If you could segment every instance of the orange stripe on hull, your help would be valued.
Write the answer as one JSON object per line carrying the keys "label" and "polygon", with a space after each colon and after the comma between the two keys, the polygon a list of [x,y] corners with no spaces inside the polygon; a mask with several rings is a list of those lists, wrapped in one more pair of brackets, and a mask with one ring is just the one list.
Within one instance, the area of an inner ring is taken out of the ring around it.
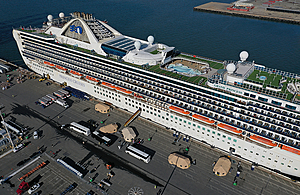
{"label": "orange stripe on hull", "polygon": [[277,146],[277,143],[273,143],[272,141],[266,138],[264,138],[260,136],[255,135],[251,135],[250,138],[251,139],[264,144],[270,146],[274,147]]}
{"label": "orange stripe on hull", "polygon": [[288,146],[282,145],[282,149],[296,154],[300,155],[300,150],[293,148]]}
{"label": "orange stripe on hull", "polygon": [[215,122],[213,120],[209,120],[209,118],[196,114],[193,114],[192,117],[193,117],[200,120],[210,124],[213,124]]}
{"label": "orange stripe on hull", "polygon": [[238,134],[242,133],[242,130],[238,130],[238,129],[229,125],[221,123],[220,122],[217,126],[224,129],[228,130],[234,133]]}
{"label": "orange stripe on hull", "polygon": [[190,113],[191,112],[185,111],[186,110],[173,106],[171,106],[168,108],[175,111],[186,115]]}

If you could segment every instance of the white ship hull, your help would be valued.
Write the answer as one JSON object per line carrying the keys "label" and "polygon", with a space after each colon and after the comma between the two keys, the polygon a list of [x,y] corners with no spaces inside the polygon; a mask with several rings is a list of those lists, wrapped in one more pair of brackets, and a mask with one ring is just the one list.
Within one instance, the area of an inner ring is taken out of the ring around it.
{"label": "white ship hull", "polygon": [[[300,159],[299,155],[288,152],[283,150],[278,147],[275,147],[271,149],[267,149],[256,144],[246,141],[242,138],[219,131],[195,120],[187,119],[187,123],[180,125],[170,120],[167,121],[158,116],[158,111],[156,117],[152,114],[145,112],[141,112],[141,116],[151,120],[169,128],[171,128],[180,132],[185,135],[190,136],[195,139],[200,141],[204,141],[210,145],[225,151],[229,151],[230,147],[235,148],[235,154],[239,155],[243,158],[260,165],[292,175],[299,176],[299,171],[288,167],[288,166],[297,168],[299,165]],[[88,82],[54,70],[53,72],[41,71],[33,66],[38,64],[37,63],[28,61],[24,56],[23,59],[28,67],[40,75],[45,75],[49,74],[51,79],[59,83],[67,82],[67,85],[87,93],[98,99],[109,102],[118,107],[129,111],[133,113],[137,110],[136,106],[139,107],[139,103],[145,103],[131,95],[131,100],[135,101],[134,107],[124,103],[129,101],[124,99],[129,97],[120,92],[118,92],[105,87],[92,84]],[[159,109],[162,107],[149,104],[143,104],[161,111],[159,115],[167,117],[170,112],[165,109]],[[97,93],[104,90],[107,90],[118,95],[113,99],[99,94]],[[192,125],[200,126],[200,131]],[[181,117],[173,112],[173,116]],[[100,88],[95,90],[96,86]],[[226,135],[226,138],[222,137]],[[120,99],[122,103],[119,102]],[[191,123],[191,125],[187,124]]]}

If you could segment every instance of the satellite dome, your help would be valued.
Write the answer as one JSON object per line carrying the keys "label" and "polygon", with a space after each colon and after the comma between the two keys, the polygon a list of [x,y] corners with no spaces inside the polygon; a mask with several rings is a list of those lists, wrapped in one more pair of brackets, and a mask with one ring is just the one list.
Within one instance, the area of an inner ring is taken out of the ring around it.
{"label": "satellite dome", "polygon": [[141,42],[139,41],[135,41],[134,45],[137,51],[138,50],[139,50],[141,46]]}
{"label": "satellite dome", "polygon": [[235,71],[236,67],[235,64],[231,63],[227,65],[226,68],[227,72],[230,74],[231,74]]}
{"label": "satellite dome", "polygon": [[51,22],[53,18],[53,16],[52,15],[48,15],[47,19],[48,19],[49,22]]}
{"label": "satellite dome", "polygon": [[59,12],[59,17],[61,18],[65,18],[63,17],[65,16],[63,12],[61,12],[60,14]]}
{"label": "satellite dome", "polygon": [[242,51],[240,54],[240,60],[242,61],[246,61],[249,55],[247,51]]}
{"label": "satellite dome", "polygon": [[149,43],[151,45],[152,45],[154,41],[154,38],[151,34],[150,37],[149,35],[147,39]]}

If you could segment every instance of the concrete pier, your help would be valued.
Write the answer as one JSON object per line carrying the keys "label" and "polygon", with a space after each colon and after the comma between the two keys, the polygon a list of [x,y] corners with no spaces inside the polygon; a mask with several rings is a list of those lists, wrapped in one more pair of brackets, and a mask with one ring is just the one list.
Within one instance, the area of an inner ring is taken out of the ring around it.
{"label": "concrete pier", "polygon": [[[255,1],[249,1],[246,3],[251,3],[255,6],[254,7],[253,9],[249,11],[245,11],[227,10],[227,8],[232,6],[234,4],[221,3],[215,2],[211,2],[195,7],[194,8],[195,11],[203,11],[217,13],[221,14],[232,15],[242,17],[247,17],[266,20],[270,20],[279,22],[283,22],[296,24],[300,24],[300,11],[299,7],[300,7],[298,4],[287,4],[291,2],[276,2],[271,5],[264,4],[268,0],[257,0]],[[289,13],[281,11],[279,10],[288,10],[299,11],[299,13]],[[274,8],[279,11],[274,11],[268,10],[270,8]]]}

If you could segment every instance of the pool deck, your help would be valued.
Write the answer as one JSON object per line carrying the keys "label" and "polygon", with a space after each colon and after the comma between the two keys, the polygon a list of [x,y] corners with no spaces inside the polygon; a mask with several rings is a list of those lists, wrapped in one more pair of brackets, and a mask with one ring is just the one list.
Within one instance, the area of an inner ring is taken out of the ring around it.
{"label": "pool deck", "polygon": [[[234,3],[229,4],[225,3],[211,2],[201,5],[194,7],[195,12],[196,11],[201,11],[212,12],[222,14],[232,15],[242,17],[247,17],[265,20],[269,20],[289,23],[300,24],[300,8],[300,3],[294,3],[294,1],[286,1],[282,2],[278,1],[269,5],[264,3],[269,2],[266,0],[250,0],[244,3],[251,3],[255,6],[252,10],[248,11],[243,11],[227,10],[227,8],[232,6],[233,4]],[[269,8],[281,9],[288,10],[294,10],[299,12],[299,13],[288,13],[276,11],[274,11],[266,10]]]}

